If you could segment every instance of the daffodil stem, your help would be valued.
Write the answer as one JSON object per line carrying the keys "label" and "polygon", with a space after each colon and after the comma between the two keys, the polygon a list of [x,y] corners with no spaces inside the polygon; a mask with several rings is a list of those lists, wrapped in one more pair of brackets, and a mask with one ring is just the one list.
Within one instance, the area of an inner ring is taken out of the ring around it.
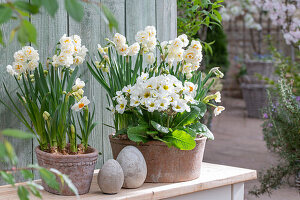
{"label": "daffodil stem", "polygon": [[210,103],[206,103],[209,105],[216,108],[217,106]]}
{"label": "daffodil stem", "polygon": [[170,124],[169,126],[170,120],[170,116],[168,114],[167,123],[167,128],[169,128]]}

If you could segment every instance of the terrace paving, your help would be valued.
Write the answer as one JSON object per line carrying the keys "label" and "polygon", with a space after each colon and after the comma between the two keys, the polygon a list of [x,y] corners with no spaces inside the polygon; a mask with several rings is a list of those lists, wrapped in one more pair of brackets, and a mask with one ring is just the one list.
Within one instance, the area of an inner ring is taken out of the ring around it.
{"label": "terrace paving", "polygon": [[[221,164],[252,169],[259,171],[263,169],[267,169],[270,165],[274,164],[278,161],[278,157],[267,149],[263,138],[261,125],[262,121],[261,119],[247,118],[247,114],[244,101],[242,99],[224,98],[222,103],[227,109],[220,115],[214,118],[213,123],[212,130],[215,136],[215,141],[208,141],[206,147],[203,161],[212,163]],[[285,185],[272,193],[271,198],[267,194],[263,195],[258,198],[252,195],[249,195],[248,192],[254,185],[258,185],[258,180],[250,181],[245,184],[245,200],[300,200],[300,193],[296,188]]]}

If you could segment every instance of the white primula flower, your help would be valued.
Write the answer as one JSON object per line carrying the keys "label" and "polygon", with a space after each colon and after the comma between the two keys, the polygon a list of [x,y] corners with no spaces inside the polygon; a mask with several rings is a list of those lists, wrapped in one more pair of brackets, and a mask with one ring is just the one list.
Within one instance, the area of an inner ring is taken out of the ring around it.
{"label": "white primula flower", "polygon": [[145,32],[149,35],[149,38],[152,38],[156,36],[156,28],[153,26],[148,26],[145,28]]}
{"label": "white primula flower", "polygon": [[121,114],[123,114],[125,110],[127,103],[126,99],[123,99],[123,101],[120,101],[118,105],[116,105],[116,111]]}
{"label": "white primula flower", "polygon": [[147,108],[148,112],[155,112],[153,111],[157,110],[158,104],[156,100],[154,99],[156,98],[148,98],[145,103],[145,105]]}
{"label": "white primula flower", "polygon": [[97,48],[100,54],[103,54],[104,53],[104,49],[102,48],[100,44],[96,45],[99,47]]}
{"label": "white primula flower", "polygon": [[129,85],[125,86],[122,90],[122,92],[127,93],[129,93],[127,94],[131,93],[132,87],[131,85]]}
{"label": "white primula flower", "polygon": [[126,40],[125,36],[121,35],[120,33],[116,33],[114,36],[113,41],[117,46],[122,46],[126,44]]}
{"label": "white primula flower", "polygon": [[26,60],[25,55],[23,51],[21,50],[18,51],[14,53],[14,58],[16,62],[25,62],[27,59]]}
{"label": "white primula flower", "polygon": [[120,55],[125,56],[128,54],[129,50],[129,48],[127,44],[125,44],[123,45],[117,46],[117,51]]}
{"label": "white primula flower", "polygon": [[150,52],[151,53],[146,54],[145,56],[146,56],[145,60],[147,64],[151,65],[155,62],[155,58],[154,54]]}
{"label": "white primula flower", "polygon": [[179,112],[181,113],[185,111],[187,107],[186,103],[183,101],[179,99],[173,102],[172,103],[172,108],[175,112]]}
{"label": "white primula flower", "polygon": [[164,98],[160,98],[162,99],[159,99],[157,103],[158,105],[158,111],[164,111],[168,109],[170,104],[170,100],[169,102],[168,99]]}
{"label": "white primula flower", "polygon": [[220,114],[221,112],[225,110],[225,107],[221,106],[217,106],[214,110],[214,115],[216,116]]}
{"label": "white primula flower", "polygon": [[191,45],[190,44],[189,48],[195,51],[199,54],[201,54],[202,50],[202,47],[200,42],[198,41],[192,40]]}
{"label": "white primula flower", "polygon": [[183,34],[179,36],[178,35],[178,39],[180,39],[183,43],[183,47],[186,47],[189,43],[189,39],[188,41],[187,35]]}
{"label": "white primula flower", "polygon": [[140,105],[140,101],[138,97],[131,97],[130,102],[130,106],[135,107],[139,106]]}
{"label": "white primula flower", "polygon": [[17,75],[19,74],[13,69],[14,68],[10,65],[7,65],[6,69],[8,73],[12,75],[12,76]]}
{"label": "white primula flower", "polygon": [[219,91],[215,93],[215,97],[216,95],[215,100],[215,101],[219,103],[221,102],[221,95]]}
{"label": "white primula flower", "polygon": [[85,95],[79,102],[73,105],[71,109],[75,111],[80,111],[83,107],[88,105],[90,102]]}
{"label": "white primula flower", "polygon": [[85,88],[85,82],[83,81],[79,78],[77,78],[75,82],[75,84],[72,88],[73,91],[76,91],[83,88],[84,86]]}
{"label": "white primula flower", "polygon": [[129,49],[128,56],[133,56],[137,54],[138,54],[139,50],[140,50],[140,46],[139,43],[135,42],[137,43],[135,43],[130,46],[129,45]]}

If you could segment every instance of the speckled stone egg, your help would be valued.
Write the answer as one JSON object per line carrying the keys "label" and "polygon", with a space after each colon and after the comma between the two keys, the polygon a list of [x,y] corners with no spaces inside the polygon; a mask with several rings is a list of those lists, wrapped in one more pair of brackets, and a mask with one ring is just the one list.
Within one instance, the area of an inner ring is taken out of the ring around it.
{"label": "speckled stone egg", "polygon": [[118,156],[116,160],[118,161],[122,168],[124,173],[124,182],[123,187],[126,188],[137,188],[143,185],[147,175],[147,166],[144,158],[142,154],[136,147],[132,146],[126,146],[126,147],[122,149]]}
{"label": "speckled stone egg", "polygon": [[122,168],[119,163],[115,160],[113,159],[109,159],[111,160],[106,161],[103,166],[101,170],[100,170],[97,178],[98,184],[102,192],[108,194],[115,194],[119,192],[124,182],[124,174]]}

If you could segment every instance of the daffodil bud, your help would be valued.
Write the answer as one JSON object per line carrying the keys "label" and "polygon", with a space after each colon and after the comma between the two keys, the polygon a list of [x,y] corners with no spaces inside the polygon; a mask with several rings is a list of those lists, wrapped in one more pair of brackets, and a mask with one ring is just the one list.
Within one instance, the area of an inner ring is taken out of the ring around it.
{"label": "daffodil bud", "polygon": [[106,55],[105,55],[102,57],[106,60],[105,61],[109,62],[109,57]]}
{"label": "daffodil bud", "polygon": [[33,78],[32,77],[31,82],[34,82],[36,80]]}
{"label": "daffodil bud", "polygon": [[219,69],[219,67],[215,67],[213,68],[208,72],[210,73],[214,73],[215,74],[217,78],[223,78],[224,76],[224,75]]}
{"label": "daffodil bud", "polygon": [[32,74],[31,73],[29,77],[32,79],[34,78],[34,75]]}
{"label": "daffodil bud", "polygon": [[108,47],[104,47],[103,49],[106,54],[108,53]]}
{"label": "daffodil bud", "polygon": [[50,118],[50,114],[46,111],[44,111],[43,116],[44,120],[46,121]]}
{"label": "daffodil bud", "polygon": [[48,71],[46,70],[44,70],[44,75],[47,75],[48,73]]}
{"label": "daffodil bud", "polygon": [[64,94],[67,94],[67,92],[65,91],[61,92]]}
{"label": "daffodil bud", "polygon": [[81,96],[84,94],[84,90],[82,89],[80,89],[76,92]]}
{"label": "daffodil bud", "polygon": [[71,124],[70,129],[72,137],[73,136],[75,135],[75,128],[73,124]]}

